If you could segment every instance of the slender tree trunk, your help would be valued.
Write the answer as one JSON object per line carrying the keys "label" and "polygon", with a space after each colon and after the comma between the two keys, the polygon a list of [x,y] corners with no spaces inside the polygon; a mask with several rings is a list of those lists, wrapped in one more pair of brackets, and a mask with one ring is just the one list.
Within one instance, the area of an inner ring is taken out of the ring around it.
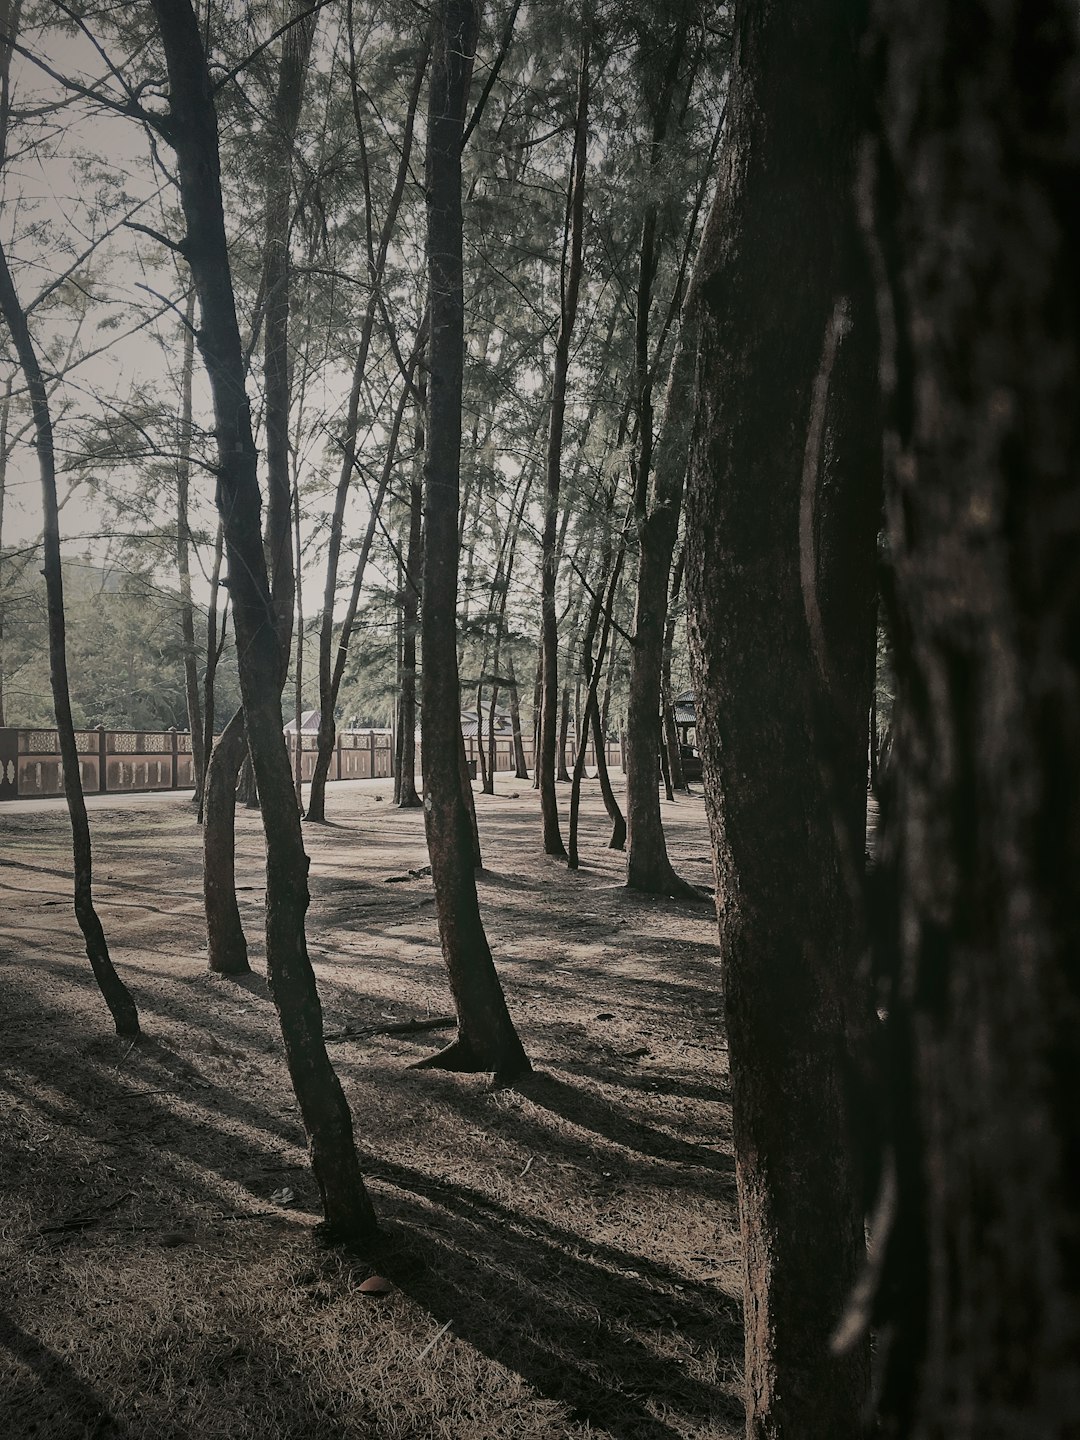
{"label": "slender tree trunk", "polygon": [[1080,591],[1076,585],[1080,530],[1080,323],[1075,266],[1080,233],[1080,26],[1073,3],[935,4],[907,1],[877,8],[873,50],[881,106],[877,133],[866,141],[859,190],[882,320],[881,372],[886,393],[887,610],[896,666],[895,743],[881,780],[879,957],[888,1102],[883,1194],[891,1198],[873,1322],[880,1327],[880,1433],[892,1440],[1063,1440],[1080,1433],[1080,914],[1076,899],[1080,860]]}
{"label": "slender tree trunk", "polygon": [[203,752],[206,759],[202,788],[198,798],[198,821],[204,823],[206,782],[213,750],[216,715],[216,671],[225,644],[227,621],[227,602],[222,614],[220,633],[218,629],[218,604],[222,566],[224,555],[224,535],[222,522],[219,517],[216,529],[214,551],[211,571],[206,630],[206,660],[203,682]]}
{"label": "slender tree trunk", "polygon": [[[388,255],[410,170],[416,111],[431,48],[427,39],[418,51],[408,102],[397,170],[376,250],[373,233],[374,219],[368,201],[367,224],[369,244],[369,298],[362,322],[342,444],[342,462],[331,515],[323,605],[319,636],[319,678],[320,716],[316,756],[309,793],[306,820],[312,823],[325,823],[325,790],[336,741],[333,636],[339,565],[346,506],[354,475],[361,398]],[[360,95],[356,72],[356,53],[351,54],[356,125],[362,169],[367,171],[367,151],[364,143]],[[364,185],[368,197],[371,193],[369,178]],[[350,50],[352,37],[350,5],[349,12]]]}
{"label": "slender tree trunk", "polygon": [[185,694],[193,767],[194,789],[193,803],[198,807],[201,803],[206,763],[191,578],[190,557],[189,495],[191,470],[192,420],[192,397],[194,362],[194,332],[195,298],[192,291],[185,306],[180,425],[177,470],[177,523],[176,558],[180,584],[180,623],[184,662]]}
{"label": "slender tree trunk", "polygon": [[532,788],[539,791],[541,782],[541,746],[543,687],[543,639],[542,634],[538,647],[538,656],[534,676],[533,699],[533,755],[534,763]]}
{"label": "slender tree trunk", "polygon": [[676,608],[684,574],[685,552],[680,549],[673,571],[664,634],[661,676],[661,696],[663,731],[663,739],[667,754],[672,786],[675,790],[689,791],[684,771],[678,730],[675,722],[674,699],[671,679],[676,618]]}
{"label": "slender tree trunk", "polygon": [[[415,786],[416,754],[415,736],[416,724],[416,640],[418,624],[422,561],[422,513],[423,509],[422,472],[415,472],[410,484],[410,513],[409,536],[403,591],[403,648],[400,715],[400,740],[401,770],[398,805],[404,808],[419,808],[421,801]],[[416,448],[418,456],[422,456],[425,448],[422,412],[417,421]]]}
{"label": "slender tree trunk", "polygon": [[562,262],[560,323],[556,346],[547,449],[546,498],[542,545],[542,672],[540,748],[536,758],[543,822],[544,853],[566,859],[566,851],[561,837],[555,788],[559,693],[558,684],[558,639],[556,613],[557,554],[556,537],[560,497],[562,452],[570,346],[576,318],[582,268],[590,70],[591,16],[587,5],[583,8],[575,133]]}
{"label": "slender tree trunk", "polygon": [[557,764],[556,779],[561,783],[569,783],[570,776],[566,762],[566,754],[568,741],[570,717],[570,694],[569,687],[564,685],[562,691],[559,720],[559,735],[557,753]]}
{"label": "slender tree trunk", "polygon": [[[583,667],[588,680],[588,686],[583,719],[581,724],[572,782],[569,829],[568,868],[578,869],[577,838],[581,783],[585,773],[585,757],[590,724],[596,736],[600,737],[598,691],[600,678],[603,671],[603,660],[610,630],[612,611],[625,557],[625,537],[613,562],[605,600],[599,589],[594,599],[583,643]],[[605,804],[610,791],[602,739],[598,737],[595,742],[598,775],[602,790],[606,787]],[[602,612],[603,622],[599,650],[594,662],[592,647]],[[611,804],[619,815],[618,807],[611,794]],[[607,548],[610,561],[610,544]]]}
{"label": "slender tree trunk", "polygon": [[515,771],[515,779],[528,780],[529,776],[524,749],[521,723],[519,699],[512,654],[508,653],[506,657],[506,664]]}
{"label": "slender tree trunk", "polygon": [[[64,791],[72,830],[74,881],[74,907],[92,970],[119,1035],[136,1036],[141,1032],[136,1004],[114,968],[92,894],[92,849],[71,707],[66,652],[66,634],[53,431],[47,390],[27,321],[12,280],[4,249],[0,245],[0,306],[26,383],[32,413],[41,484],[43,508],[43,569],[47,600],[50,680],[61,755]],[[6,104],[10,45],[0,46],[0,67]]]}
{"label": "slender tree trunk", "polygon": [[[411,392],[412,375],[420,351],[416,348],[408,363],[401,394],[392,421],[381,473],[375,495],[370,498],[370,513],[354,572],[347,608],[340,627],[328,687],[320,686],[321,699],[330,705],[331,723],[328,731],[320,716],[318,747],[309,797],[307,821],[325,823],[325,799],[320,797],[313,805],[312,798],[318,781],[320,794],[324,797],[336,731],[333,712],[336,707],[348,657],[348,650],[359,606],[366,570],[380,517],[393,473],[404,415]],[[327,732],[331,738],[330,750],[326,749],[323,742]]]}
{"label": "slender tree trunk", "polygon": [[256,456],[244,379],[244,359],[237,323],[222,208],[217,129],[212,86],[195,15],[188,0],[152,0],[168,68],[170,112],[157,122],[176,151],[180,193],[187,230],[184,245],[200,305],[199,341],[211,389],[218,446],[218,501],[225,532],[245,727],[258,783],[266,844],[266,950],[269,987],[278,1012],[290,1074],[309,1137],[313,1169],[321,1193],[327,1234],[338,1240],[358,1243],[371,1239],[377,1224],[360,1175],[348,1106],[323,1042],[321,1007],[306,946],[304,917],[308,905],[307,864],[283,731],[281,701],[283,662],[262,542]]}
{"label": "slender tree trunk", "polygon": [[[675,873],[668,857],[661,817],[658,783],[658,763],[662,747],[661,707],[663,654],[669,576],[681,509],[692,411],[685,398],[692,384],[696,351],[696,323],[688,306],[669,378],[662,429],[655,448],[657,461],[647,502],[637,501],[636,514],[640,551],[627,712],[627,883],[631,888],[668,895],[694,897],[698,893]],[[651,466],[652,446],[641,442],[638,466]]]}
{"label": "slender tree trunk", "polygon": [[6,726],[5,695],[5,613],[2,577],[3,563],[3,529],[9,449],[9,427],[11,399],[14,381],[14,376],[10,374],[6,381],[3,399],[0,403],[0,727]]}
{"label": "slender tree trunk", "polygon": [[853,1439],[864,1434],[869,1368],[865,1342],[837,1355],[832,1343],[864,1254],[861,1170],[854,1151],[849,1036],[865,1029],[866,999],[856,976],[860,946],[857,877],[865,816],[866,729],[873,660],[880,459],[873,320],[850,211],[856,134],[858,8],[839,0],[800,10],[747,0],[735,15],[737,41],[719,186],[697,271],[702,331],[687,539],[689,619],[707,807],[714,848],[744,1266],[747,1434],[753,1440]]}
{"label": "slender tree trunk", "polygon": [[448,1049],[420,1063],[445,1068],[494,1071],[498,1078],[510,1080],[531,1068],[506,1007],[480,915],[475,878],[473,839],[460,779],[463,755],[456,635],[459,494],[464,341],[461,182],[461,139],[478,19],[473,0],[440,0],[435,16],[426,162],[428,285],[431,309],[430,373],[424,483],[426,516],[422,605],[422,709],[425,821],[441,942],[458,1018],[458,1037]]}

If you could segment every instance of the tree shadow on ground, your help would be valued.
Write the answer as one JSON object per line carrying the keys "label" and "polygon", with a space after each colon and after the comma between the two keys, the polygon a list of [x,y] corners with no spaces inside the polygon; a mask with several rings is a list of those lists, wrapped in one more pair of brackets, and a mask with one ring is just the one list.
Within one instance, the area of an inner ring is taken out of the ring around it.
{"label": "tree shadow on ground", "polygon": [[686,1433],[685,1424],[718,1421],[737,1427],[742,1410],[736,1396],[714,1380],[718,1369],[730,1373],[741,1350],[741,1321],[736,1304],[723,1293],[611,1246],[593,1242],[463,1185],[438,1180],[408,1167],[381,1163],[374,1174],[407,1197],[387,1198],[380,1207],[389,1220],[386,1270],[400,1287],[456,1335],[515,1371],[542,1394],[569,1407],[574,1419],[601,1427],[618,1440],[675,1440]]}

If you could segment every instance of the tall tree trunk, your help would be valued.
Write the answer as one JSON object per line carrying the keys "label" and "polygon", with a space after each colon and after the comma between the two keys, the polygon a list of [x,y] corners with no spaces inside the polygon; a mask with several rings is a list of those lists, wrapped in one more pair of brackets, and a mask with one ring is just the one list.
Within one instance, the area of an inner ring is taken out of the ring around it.
{"label": "tall tree trunk", "polygon": [[881,373],[886,387],[886,509],[890,584],[886,588],[897,683],[894,750],[882,776],[880,973],[885,1020],[888,1148],[884,1161],[893,1200],[876,1310],[884,1372],[880,1405],[881,1434],[913,1440],[1062,1440],[1080,1433],[1080,916],[1076,898],[1080,862],[1080,590],[1076,584],[1080,529],[1080,326],[1076,266],[1080,229],[1080,25],[1073,3],[933,4],[910,0],[878,8],[874,48],[882,114],[866,150],[859,188],[882,317]]}
{"label": "tall tree trunk", "polygon": [[306,858],[283,730],[281,702],[283,662],[262,542],[257,467],[222,209],[217,125],[212,85],[191,0],[152,0],[169,77],[169,112],[155,122],[176,151],[180,194],[187,230],[183,245],[200,303],[199,341],[211,389],[218,446],[218,505],[224,523],[245,726],[258,784],[266,845],[266,951],[269,988],[278,1012],[289,1071],[309,1137],[313,1169],[320,1190],[328,1237],[356,1244],[370,1239],[376,1231],[376,1219],[361,1178],[348,1106],[324,1046],[321,1007],[306,946],[304,918],[309,901]]}
{"label": "tall tree trunk", "polygon": [[524,749],[518,692],[512,654],[508,653],[506,657],[507,686],[508,690],[515,772],[515,779],[528,780],[529,776]]}
{"label": "tall tree trunk", "polygon": [[[403,650],[399,713],[401,770],[398,803],[401,808],[418,808],[422,802],[415,788],[416,754],[415,734],[416,726],[416,640],[418,624],[422,561],[422,518],[423,510],[422,471],[414,471],[410,484],[409,537],[403,589]],[[425,447],[423,415],[421,410],[417,416],[416,449],[418,457],[422,457]],[[421,388],[426,404],[425,381]]]}
{"label": "tall tree trunk", "polygon": [[[119,1035],[138,1036],[140,1029],[138,1012],[131,994],[115,970],[92,894],[92,847],[71,708],[66,651],[66,634],[53,431],[47,390],[25,314],[18,297],[4,251],[0,245],[0,306],[28,390],[40,473],[43,508],[43,569],[47,601],[50,679],[61,757],[64,790],[72,831],[74,882],[74,907],[92,970]],[[5,103],[11,50],[9,43],[0,45],[0,65]]]}
{"label": "tall tree trunk", "polygon": [[[388,255],[411,166],[415,116],[430,53],[430,43],[426,38],[417,53],[394,184],[376,246],[374,242],[374,217],[370,208],[370,177],[366,178],[369,297],[361,327],[342,443],[342,460],[330,523],[324,597],[319,636],[319,677],[320,715],[316,756],[309,793],[306,821],[325,824],[325,790],[336,741],[333,635],[340,555],[344,532],[345,510],[355,471],[360,405],[376,318],[384,291],[383,282]],[[348,5],[348,16],[355,119],[362,168],[366,176],[367,163],[355,53],[352,48],[352,4]]]}
{"label": "tall tree trunk", "polygon": [[582,267],[590,76],[591,12],[587,3],[582,12],[580,61],[574,139],[562,260],[560,322],[556,344],[547,451],[545,518],[542,539],[542,671],[540,748],[535,760],[541,798],[544,853],[566,859],[566,851],[561,837],[555,788],[559,696],[558,675],[558,639],[556,610],[557,553],[556,536],[560,497],[562,454],[570,348],[577,311]]}
{"label": "tall tree trunk", "polygon": [[441,942],[458,1018],[458,1037],[448,1049],[420,1063],[445,1068],[491,1071],[507,1081],[531,1069],[506,1007],[479,912],[470,821],[461,786],[460,766],[463,755],[456,636],[459,495],[464,342],[461,180],[461,139],[478,19],[473,0],[440,0],[435,16],[426,162],[428,286],[431,310],[430,371],[424,481],[426,514],[422,608],[422,712],[425,821]]}
{"label": "tall tree trunk", "polygon": [[191,470],[192,420],[192,398],[194,363],[194,332],[195,298],[192,291],[185,307],[179,438],[177,469],[177,515],[176,558],[180,584],[180,623],[184,662],[185,696],[192,756],[194,787],[193,804],[201,807],[206,763],[191,578],[190,555],[189,495]]}
{"label": "tall tree trunk", "polygon": [[[656,464],[646,499],[642,500],[639,474],[635,507],[640,553],[627,710],[627,884],[632,888],[665,895],[695,897],[698,892],[675,873],[668,857],[661,817],[657,769],[662,745],[661,708],[663,654],[669,577],[680,517],[692,411],[685,398],[692,385],[696,355],[697,328],[692,305],[687,308],[669,378],[662,428],[655,448]],[[639,470],[651,465],[652,445],[640,441]]]}
{"label": "tall tree trunk", "polygon": [[674,699],[672,684],[672,669],[677,603],[682,584],[686,553],[680,549],[672,574],[664,633],[661,672],[661,696],[663,741],[667,754],[672,786],[677,790],[687,791],[688,787],[685,776],[678,730],[675,722]]}
{"label": "tall tree trunk", "polygon": [[702,333],[687,532],[689,619],[707,807],[714,848],[744,1266],[747,1434],[755,1440],[851,1439],[864,1433],[869,1367],[865,1342],[837,1355],[831,1344],[864,1254],[862,1178],[852,1142],[849,1036],[865,1029],[866,1001],[856,975],[860,943],[856,867],[862,864],[865,813],[866,735],[875,635],[875,561],[880,465],[873,318],[851,212],[858,83],[858,7],[841,0],[799,9],[745,0],[734,19],[737,42],[717,197],[704,238],[698,272]]}

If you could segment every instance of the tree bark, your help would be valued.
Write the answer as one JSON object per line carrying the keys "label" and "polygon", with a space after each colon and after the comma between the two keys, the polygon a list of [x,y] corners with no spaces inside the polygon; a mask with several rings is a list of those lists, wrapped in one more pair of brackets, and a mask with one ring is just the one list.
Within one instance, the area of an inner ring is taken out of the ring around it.
{"label": "tree bark", "polygon": [[[415,471],[410,483],[410,510],[409,537],[403,588],[403,652],[400,691],[399,721],[400,733],[400,768],[398,803],[401,808],[417,808],[422,804],[415,785],[416,755],[415,733],[416,725],[416,641],[418,624],[422,561],[422,517],[423,507],[422,474]],[[422,413],[417,421],[416,448],[418,456],[422,456],[426,447]]]}
{"label": "tree bark", "polygon": [[[375,322],[382,294],[386,262],[410,171],[416,111],[431,49],[426,39],[418,50],[409,97],[398,166],[376,248],[373,234],[374,218],[370,208],[370,183],[364,183],[368,199],[367,225],[369,246],[368,278],[370,290],[359,339],[342,445],[342,462],[331,516],[323,606],[319,637],[319,676],[320,716],[316,757],[309,793],[306,821],[325,824],[325,791],[336,740],[333,640],[334,616],[346,505],[355,470],[359,409]],[[367,162],[356,70],[356,55],[351,54],[356,126],[362,167],[366,170]],[[352,49],[351,4],[348,11],[350,44]]]}
{"label": "tree bark", "polygon": [[[669,379],[662,426],[655,449],[657,460],[646,502],[639,497],[635,507],[639,548],[639,564],[627,710],[627,884],[635,890],[695,899],[699,892],[676,874],[668,857],[660,810],[658,767],[662,743],[661,708],[664,641],[668,609],[668,583],[681,512],[692,409],[684,400],[692,385],[696,355],[697,325],[692,302],[686,309]],[[641,442],[638,467],[651,466],[652,446]]]}
{"label": "tree bark", "polygon": [[238,777],[247,754],[243,709],[230,718],[212,750],[206,773],[203,800],[204,902],[207,924],[208,968],[215,973],[238,975],[250,972],[247,945],[237,902],[235,884],[235,819]]}
{"label": "tree bark", "polygon": [[426,159],[428,287],[431,310],[430,373],[424,479],[426,516],[422,605],[422,714],[425,821],[441,942],[458,1018],[458,1036],[450,1047],[420,1064],[456,1069],[493,1071],[497,1079],[509,1081],[531,1069],[509,1015],[481,920],[476,889],[472,832],[459,776],[463,750],[456,637],[459,493],[464,342],[461,177],[462,130],[477,29],[477,9],[472,0],[440,0],[435,16]]}
{"label": "tree bark", "polygon": [[671,677],[676,619],[676,607],[682,584],[685,562],[685,552],[680,550],[673,569],[664,632],[661,673],[661,696],[663,741],[668,757],[672,788],[686,792],[689,788],[685,776],[678,730],[675,722],[674,699]]}
{"label": "tree bark", "polygon": [[179,438],[179,457],[177,463],[177,520],[176,557],[180,586],[180,622],[184,661],[185,694],[193,767],[194,790],[193,803],[201,807],[206,764],[202,708],[198,671],[190,561],[189,495],[191,470],[192,418],[192,396],[194,361],[194,333],[195,299],[192,292],[185,307]]}
{"label": "tree bark", "polygon": [[246,733],[258,783],[266,845],[266,949],[269,986],[279,1017],[289,1071],[309,1137],[313,1169],[321,1193],[327,1237],[357,1244],[371,1239],[378,1227],[360,1173],[348,1106],[323,1042],[321,1007],[306,946],[304,917],[308,905],[307,864],[283,731],[281,701],[283,662],[262,542],[257,467],[222,209],[217,125],[212,85],[191,0],[152,0],[169,78],[169,112],[155,122],[176,151],[181,202],[187,227],[182,249],[190,265],[200,308],[199,342],[211,388],[218,448],[218,503],[224,526]]}
{"label": "tree bark", "polygon": [[506,657],[507,686],[509,695],[509,702],[515,770],[515,779],[528,780],[529,776],[524,749],[518,692],[512,654],[508,653]]}
{"label": "tree bark", "polygon": [[542,678],[539,752],[535,758],[541,798],[544,853],[566,859],[566,851],[561,837],[555,788],[559,697],[558,676],[558,638],[556,614],[557,547],[556,540],[561,480],[562,449],[571,340],[576,318],[582,269],[585,185],[587,156],[591,34],[591,14],[583,7],[576,116],[561,273],[560,325],[556,343],[547,450],[545,515],[542,539]]}
{"label": "tree bark", "polygon": [[849,1037],[866,1029],[866,1003],[857,977],[859,896],[851,881],[863,859],[867,720],[873,665],[880,456],[873,320],[850,203],[857,129],[859,10],[842,0],[796,9],[767,0],[745,0],[735,15],[737,43],[718,190],[697,267],[702,333],[687,529],[687,573],[698,724],[715,861],[744,1265],[747,1433],[754,1440],[862,1436],[870,1366],[865,1341],[837,1355],[831,1343],[864,1254],[861,1170],[853,1148]]}
{"label": "tree bark", "polygon": [[[74,882],[74,907],[92,970],[119,1036],[137,1036],[140,1032],[138,1011],[128,989],[115,970],[92,894],[92,849],[71,707],[66,652],[66,634],[53,431],[47,390],[25,314],[17,294],[4,250],[0,245],[0,306],[28,390],[40,473],[43,508],[43,569],[47,601],[50,681],[61,756],[64,792],[72,830]],[[0,53],[5,98],[10,45],[2,45]]]}
{"label": "tree bark", "polygon": [[872,48],[881,111],[860,172],[860,203],[875,269],[886,398],[887,613],[897,676],[892,753],[881,778],[879,976],[885,1010],[886,1172],[894,1196],[875,1313],[884,1372],[879,1413],[882,1435],[913,1440],[1061,1440],[1080,1433],[1080,920],[1076,897],[1080,858],[1080,600],[1075,577],[1080,535],[1080,318],[1075,267],[1080,228],[1080,29],[1072,3],[939,5],[911,1],[878,9]]}

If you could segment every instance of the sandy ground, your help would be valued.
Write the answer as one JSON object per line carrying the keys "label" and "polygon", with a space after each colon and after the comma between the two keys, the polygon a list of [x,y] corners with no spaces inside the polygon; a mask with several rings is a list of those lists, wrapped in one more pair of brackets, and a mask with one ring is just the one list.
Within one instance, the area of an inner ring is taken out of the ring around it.
{"label": "sandy ground", "polygon": [[[305,830],[312,863],[309,933],[333,1056],[353,1109],[359,1149],[387,1239],[370,1257],[320,1251],[312,1240],[318,1202],[262,971],[262,844],[257,814],[240,814],[238,881],[255,974],[238,981],[211,976],[205,966],[199,833],[183,796],[103,798],[92,805],[97,899],[116,962],[139,1003],[145,1034],[136,1046],[116,1039],[93,986],[69,902],[69,836],[60,802],[0,808],[0,1306],[0,1436],[307,1440],[610,1436],[618,1440],[725,1439],[738,1433],[741,1349],[730,1116],[712,908],[628,895],[594,784],[586,786],[580,871],[572,873],[541,855],[538,798],[528,785],[499,776],[500,796],[476,796],[486,867],[478,888],[507,999],[537,1073],[515,1090],[493,1091],[486,1080],[407,1068],[453,1032],[379,1035],[379,1027],[449,1011],[429,878],[407,874],[427,864],[421,813],[393,810],[390,782],[348,782],[329,787],[330,826]],[[701,798],[663,806],[670,850],[682,874],[702,886],[712,882]],[[381,1298],[359,1288],[376,1271],[393,1285]]]}

